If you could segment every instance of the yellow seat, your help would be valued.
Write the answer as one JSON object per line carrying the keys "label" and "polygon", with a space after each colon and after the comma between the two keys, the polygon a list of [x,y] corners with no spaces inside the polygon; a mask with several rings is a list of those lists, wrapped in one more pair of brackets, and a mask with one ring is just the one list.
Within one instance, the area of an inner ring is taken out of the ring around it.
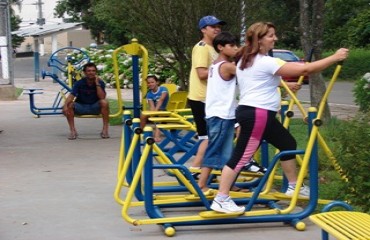
{"label": "yellow seat", "polygon": [[179,92],[175,92],[170,95],[169,100],[167,104],[166,110],[171,112],[185,108],[187,104],[187,98],[188,92],[184,91],[177,91]]}
{"label": "yellow seat", "polygon": [[328,233],[332,235],[336,238],[342,240],[365,240],[370,239],[370,215],[366,213],[349,211],[335,211],[331,212],[326,212],[313,215],[309,216],[310,220],[320,227],[323,231],[322,234],[323,240],[328,240]]}
{"label": "yellow seat", "polygon": [[169,96],[170,96],[175,92],[177,91],[177,85],[172,83],[165,83],[160,85],[163,86],[167,88]]}
{"label": "yellow seat", "polygon": [[184,91],[178,91],[171,94],[167,104],[166,111],[142,111],[142,114],[148,116],[148,120],[156,123],[156,127],[169,130],[171,129],[184,130],[188,130],[195,131],[195,126],[181,115],[182,112],[189,113],[190,110],[186,110],[187,102],[187,98],[188,92]]}

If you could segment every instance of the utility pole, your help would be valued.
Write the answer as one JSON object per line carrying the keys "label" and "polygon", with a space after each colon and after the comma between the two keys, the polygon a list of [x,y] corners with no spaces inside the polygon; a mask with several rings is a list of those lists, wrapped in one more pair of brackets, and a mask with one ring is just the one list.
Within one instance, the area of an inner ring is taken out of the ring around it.
{"label": "utility pole", "polygon": [[8,56],[9,68],[8,66],[9,72],[9,82],[13,87],[14,85],[14,59],[13,54],[14,52],[12,43],[11,24],[11,10],[10,1],[9,1],[7,9],[7,23],[8,35],[7,33],[8,39],[7,37],[8,43]]}
{"label": "utility pole", "polygon": [[11,62],[12,64],[12,48],[11,43],[10,18],[10,14],[9,10],[10,8],[8,4],[7,0],[0,0],[0,49],[1,53],[2,73],[2,77],[3,79],[7,79],[9,80],[8,84],[14,85]]}
{"label": "utility pole", "polygon": [[12,100],[16,99],[16,89],[14,86],[13,65],[12,54],[12,46],[10,24],[10,8],[9,4],[7,0],[0,0],[0,49],[1,55],[2,75],[2,79],[8,80],[7,83],[0,85],[0,100]]}
{"label": "utility pole", "polygon": [[41,29],[42,25],[46,24],[45,23],[45,18],[43,18],[42,5],[43,4],[41,0],[37,0],[39,1],[36,3],[38,7],[38,16],[37,23],[40,27]]}
{"label": "utility pole", "polygon": [[[38,37],[34,37],[34,48],[35,46],[34,57],[35,75],[35,82],[39,82],[40,74],[40,47],[41,43],[43,48],[43,39],[39,39]],[[38,7],[38,12],[37,25],[39,25],[40,30],[45,23],[45,18],[43,18],[42,8],[42,4],[43,4],[41,0],[38,0],[36,4]]]}

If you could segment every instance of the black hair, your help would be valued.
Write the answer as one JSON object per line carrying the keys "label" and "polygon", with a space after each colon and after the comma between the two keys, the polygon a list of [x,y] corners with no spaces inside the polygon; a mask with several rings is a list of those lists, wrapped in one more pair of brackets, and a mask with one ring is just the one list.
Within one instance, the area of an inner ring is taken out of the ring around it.
{"label": "black hair", "polygon": [[153,74],[149,74],[151,75],[147,75],[146,80],[148,80],[148,78],[154,78],[156,82],[157,82],[161,81],[159,79],[156,75]]}
{"label": "black hair", "polygon": [[219,45],[224,46],[227,44],[237,45],[238,41],[237,37],[229,32],[223,31],[224,32],[220,32],[214,39],[213,42],[213,46],[216,51],[219,52],[218,48],[216,47]]}
{"label": "black hair", "polygon": [[87,63],[83,66],[83,72],[85,72],[88,67],[94,67],[97,72],[97,67],[95,63],[91,62]]}

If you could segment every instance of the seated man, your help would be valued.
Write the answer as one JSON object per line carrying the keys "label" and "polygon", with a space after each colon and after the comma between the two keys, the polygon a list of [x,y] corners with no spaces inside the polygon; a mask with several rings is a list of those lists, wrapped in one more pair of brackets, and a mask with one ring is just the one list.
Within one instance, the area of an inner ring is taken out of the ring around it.
{"label": "seated man", "polygon": [[105,83],[97,77],[97,66],[93,63],[88,63],[84,65],[83,70],[85,76],[74,84],[72,91],[67,98],[63,107],[63,112],[67,119],[69,125],[70,131],[69,140],[73,140],[77,138],[78,134],[75,127],[74,120],[74,115],[96,115],[101,114],[103,121],[103,127],[100,135],[103,138],[109,138],[108,130],[109,122],[109,102],[105,99],[106,95],[105,88]]}

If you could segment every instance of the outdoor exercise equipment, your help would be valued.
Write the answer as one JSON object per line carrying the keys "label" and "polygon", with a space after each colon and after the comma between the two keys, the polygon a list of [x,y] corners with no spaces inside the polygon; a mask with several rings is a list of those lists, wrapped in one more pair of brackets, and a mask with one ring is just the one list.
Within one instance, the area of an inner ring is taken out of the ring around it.
{"label": "outdoor exercise equipment", "polygon": [[[298,92],[297,93],[293,93],[288,87],[284,81],[280,81],[286,91],[288,92],[291,97],[291,98],[288,105],[286,109],[286,118],[283,119],[283,124],[286,128],[289,126],[290,120],[294,115],[293,109],[294,105],[296,105],[303,116],[303,120],[307,122],[307,114],[302,105],[296,96]],[[348,178],[339,164],[336,159],[333,153],[328,146],[319,131],[317,135],[319,145],[326,155],[331,162],[335,169],[339,174],[341,178],[345,181],[348,181]],[[311,62],[314,51],[312,48],[308,55],[307,62]],[[301,76],[298,80],[298,84],[302,84],[305,76]],[[301,163],[302,161],[300,157],[297,157],[298,162]],[[333,86],[334,85],[329,85],[330,91]]]}
{"label": "outdoor exercise equipment", "polygon": [[[44,70],[42,72],[42,78],[51,77],[53,81],[61,86],[61,88],[57,93],[51,106],[47,107],[36,107],[34,95],[43,93],[40,88],[25,89],[24,93],[29,95],[30,101],[30,111],[38,117],[42,115],[58,115],[62,114],[63,100],[65,100],[67,95],[71,92],[74,83],[82,78],[81,73],[83,66],[90,61],[88,54],[84,51],[78,48],[70,47],[66,47],[58,50],[51,55],[47,63],[48,67],[50,67],[52,71],[51,72]],[[114,113],[110,113],[110,118],[114,117],[121,116],[123,111],[122,108],[122,100],[120,86],[120,81],[115,81],[115,86],[117,93],[118,110]],[[75,117],[99,117],[99,115],[81,115]],[[62,75],[66,76],[66,79],[59,78]]]}
{"label": "outdoor exercise equipment", "polygon": [[[119,67],[118,58],[120,53],[124,52],[131,55],[132,61],[132,70],[133,92],[133,107],[124,106],[125,109],[133,109],[133,113],[134,117],[140,117],[140,112],[142,107],[140,99],[140,93],[145,97],[147,90],[143,85],[140,89],[140,73],[142,81],[145,80],[148,74],[148,51],[143,45],[139,44],[138,39],[132,39],[130,44],[123,45],[114,50],[112,56],[113,60],[114,74],[116,82],[119,82]],[[147,103],[143,102],[143,107],[145,107]],[[140,65],[140,57],[142,61]]]}
{"label": "outdoor exercise equipment", "polygon": [[[292,119],[294,115],[293,108],[295,104],[303,116],[303,121],[307,122],[308,115],[301,103],[297,97],[298,91],[294,93],[292,92],[284,81],[281,81],[281,84],[287,92],[291,98],[288,102],[283,100],[282,107],[282,111],[286,113],[282,115],[282,120],[284,128],[288,128],[290,123],[291,117]],[[336,159],[334,155],[319,132],[317,134],[318,143],[321,148],[332,163],[332,164],[339,174],[343,180],[348,181],[348,179]],[[306,62],[311,62],[314,51],[314,49],[311,49],[307,57]],[[285,192],[288,186],[287,180],[284,177],[282,189],[282,192]],[[300,76],[297,83],[302,85],[305,76]],[[299,156],[297,156],[297,160],[300,166],[303,159]],[[266,188],[267,189],[271,189],[272,186],[270,181]],[[329,84],[328,88],[333,88]],[[331,90],[330,89],[329,94]],[[326,201],[321,201],[324,202]]]}
{"label": "outdoor exercise equipment", "polygon": [[[338,64],[318,108],[310,107],[307,118],[309,137],[305,150],[286,151],[276,154],[269,163],[266,174],[261,178],[253,192],[249,193],[231,192],[231,196],[237,204],[245,204],[246,212],[242,214],[233,214],[217,213],[210,210],[210,202],[213,198],[216,190],[208,194],[204,194],[199,188],[187,167],[172,160],[154,141],[151,128],[139,129],[139,119],[130,119],[130,113],[123,114],[128,118],[124,122],[123,128],[122,141],[127,145],[124,151],[124,156],[119,163],[118,170],[118,178],[114,195],[115,199],[122,207],[122,217],[128,222],[134,225],[155,224],[162,225],[167,236],[173,236],[176,232],[174,227],[179,226],[214,224],[252,223],[271,222],[280,222],[289,223],[299,230],[305,230],[305,224],[302,220],[312,214],[318,203],[327,203],[331,200],[318,200],[318,131],[322,123],[321,119],[326,102],[341,69],[341,64]],[[273,172],[280,157],[287,154],[295,154],[302,155],[301,167],[298,176],[296,190],[291,198],[282,193],[270,191],[266,186],[272,179]],[[177,185],[170,184],[162,185],[158,182],[154,182],[154,172],[159,170],[171,171],[177,180]],[[299,190],[308,172],[311,191],[309,198],[299,198]],[[134,207],[144,207],[148,217],[141,218],[130,213]],[[177,211],[166,211],[166,209],[186,208],[187,207],[198,207],[192,215],[193,209],[188,209],[181,214]],[[301,210],[295,212],[298,201],[306,201],[308,205]],[[128,186],[126,196],[121,199],[121,189]],[[290,200],[288,206],[283,206],[277,202],[281,200]],[[270,209],[260,209],[257,204],[267,205]],[[183,194],[174,194],[182,187]],[[155,156],[160,156],[159,160]]]}
{"label": "outdoor exercise equipment", "polygon": [[[168,149],[168,154],[173,155],[181,151],[182,152],[186,153],[181,161],[185,162],[196,153],[196,151],[200,142],[192,139],[196,134],[195,127],[189,120],[189,115],[185,120],[184,112],[189,112],[189,110],[185,110],[187,93],[180,91],[175,93],[176,87],[172,85],[169,85],[169,91],[173,92],[171,95],[167,106],[169,111],[159,111],[153,112],[141,110],[147,108],[147,101],[140,101],[145,98],[147,92],[147,88],[146,84],[142,84],[140,88],[140,76],[143,83],[148,75],[148,53],[145,47],[138,43],[138,39],[133,39],[131,44],[124,45],[114,50],[112,54],[114,71],[116,79],[118,79],[119,73],[119,68],[118,57],[119,53],[123,51],[132,56],[133,94],[133,107],[124,106],[124,110],[133,110],[132,118],[139,118],[141,114],[145,114],[149,116],[149,120],[160,124],[156,126],[162,131],[166,137],[161,143],[161,148],[171,145]],[[131,141],[126,142],[122,142],[122,146],[120,152],[120,159],[124,158],[124,154]],[[164,124],[168,121],[172,123],[168,125]],[[174,121],[180,123],[175,126]],[[172,126],[171,130],[168,130],[168,126]],[[181,131],[186,130],[186,133]]]}
{"label": "outdoor exercise equipment", "polygon": [[[90,61],[90,59],[86,53],[80,49],[71,47],[62,48],[53,53],[50,57],[47,63],[48,67],[52,68],[52,73],[44,70],[42,72],[42,77],[44,80],[46,76],[51,77],[53,81],[61,85],[61,89],[57,93],[51,106],[47,107],[37,107],[35,103],[34,94],[43,94],[42,89],[38,88],[26,89],[24,93],[29,95],[30,101],[30,111],[38,117],[42,115],[57,115],[62,114],[62,101],[65,97],[71,90],[73,81],[80,80],[76,70],[80,70],[84,64]],[[67,80],[62,80],[57,76],[63,74],[67,76]],[[78,59],[74,59],[72,56],[73,53],[77,55],[80,55]],[[67,56],[62,58],[58,58],[58,54],[59,55]]]}

